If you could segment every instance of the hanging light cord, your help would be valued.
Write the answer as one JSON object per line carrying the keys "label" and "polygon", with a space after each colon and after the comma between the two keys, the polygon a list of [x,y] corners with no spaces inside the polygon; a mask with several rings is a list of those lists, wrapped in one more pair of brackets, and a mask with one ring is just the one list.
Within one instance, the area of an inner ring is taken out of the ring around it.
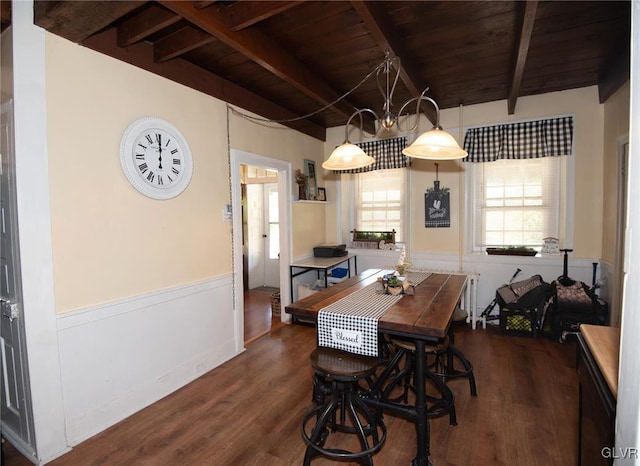
{"label": "hanging light cord", "polygon": [[252,116],[242,112],[232,107],[229,107],[233,113],[243,118],[253,121],[267,123],[288,123],[303,120],[320,113],[331,107],[337,103],[343,100],[360,87],[365,82],[386,65],[387,59],[385,56],[385,60],[379,64],[370,72],[355,86],[330,103],[317,110],[302,116],[286,119],[271,119]]}

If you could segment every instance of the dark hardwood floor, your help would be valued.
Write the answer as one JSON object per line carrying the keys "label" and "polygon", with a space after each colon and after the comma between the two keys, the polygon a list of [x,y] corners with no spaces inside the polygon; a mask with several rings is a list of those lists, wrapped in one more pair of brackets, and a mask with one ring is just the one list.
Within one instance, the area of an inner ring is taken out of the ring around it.
{"label": "dark hardwood floor", "polygon": [[244,339],[245,345],[249,344],[272,330],[277,328],[283,324],[279,315],[272,314],[271,297],[272,293],[275,289],[263,287],[260,289],[244,291]]}
{"label": "dark hardwood floor", "polygon": [[[282,325],[247,346],[247,351],[165,398],[74,448],[71,452],[52,462],[52,466],[83,465],[198,465],[233,466],[300,465],[305,449],[300,433],[300,421],[305,410],[311,406],[311,372],[308,356],[316,344],[314,328],[300,325]],[[472,330],[463,327],[456,330],[456,344],[473,363],[478,387],[478,397],[470,397],[467,380],[451,380],[450,386],[455,394],[458,426],[450,426],[446,416],[431,420],[431,459],[435,466],[485,465],[526,466],[572,465],[577,463],[578,382],[575,367],[575,343],[570,341],[563,344],[547,340],[502,336],[497,328]],[[377,466],[409,465],[415,453],[415,429],[407,420],[385,416],[388,432],[387,442],[373,460]],[[15,454],[5,456],[6,466],[20,466],[30,464]],[[313,465],[337,464],[318,458]]]}

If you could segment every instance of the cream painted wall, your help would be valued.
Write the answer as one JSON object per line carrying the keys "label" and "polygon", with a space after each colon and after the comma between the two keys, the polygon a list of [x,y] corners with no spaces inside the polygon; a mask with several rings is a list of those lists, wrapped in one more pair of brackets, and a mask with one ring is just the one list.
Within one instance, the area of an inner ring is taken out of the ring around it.
{"label": "cream painted wall", "polygon": [[[324,186],[324,174],[320,166],[323,160],[324,148],[323,142],[283,126],[270,124],[269,126],[244,118],[236,112],[230,111],[230,134],[233,148],[252,153],[291,162],[293,174],[297,168],[303,170],[303,159],[315,160],[319,187]],[[325,205],[311,202],[292,202],[292,259],[311,254],[313,247],[327,242],[324,227],[327,218]],[[291,183],[293,189],[298,189],[293,179]],[[253,114],[240,110],[244,114],[254,116]]]}
{"label": "cream painted wall", "polygon": [[[62,313],[89,306],[194,282],[232,272],[231,224],[222,221],[223,206],[230,203],[228,154],[227,107],[223,102],[47,33],[47,100],[53,250],[57,312]],[[122,133],[133,120],[147,115],[165,118],[182,131],[190,145],[194,161],[194,173],[190,185],[179,197],[165,201],[152,200],[140,194],[130,185],[122,171],[118,151]],[[303,158],[322,160],[324,143],[289,129],[267,128],[229,113],[231,147],[292,162],[293,169],[302,168]],[[294,209],[294,256],[311,253],[310,246],[326,242],[323,229],[310,229],[309,225],[323,225],[324,210],[321,205],[301,204]]]}
{"label": "cream painted wall", "polygon": [[[573,221],[575,235],[573,243],[574,257],[600,257],[602,241],[602,231],[603,191],[601,174],[603,165],[602,153],[604,117],[603,106],[598,103],[597,86],[579,89],[518,98],[515,115],[507,115],[507,100],[463,107],[462,128],[480,125],[486,125],[571,114],[575,116],[575,151],[576,155],[575,192],[576,205]],[[435,179],[435,167],[432,161],[414,160],[411,170],[411,251],[415,253],[429,252],[458,253],[465,243],[465,215],[461,208],[465,189],[464,163],[453,161],[439,163],[439,178],[441,186],[450,188],[452,209],[451,228],[430,229],[424,228],[424,191],[432,186]],[[440,124],[460,142],[460,108],[442,110]],[[344,128],[334,128],[328,131],[325,152],[326,159],[337,144],[341,143],[344,137]],[[328,238],[332,234],[338,238],[337,229],[332,226],[327,229]],[[335,197],[336,182],[327,183]],[[425,131],[430,125],[422,120],[420,128]],[[333,181],[337,175],[329,175]]]}
{"label": "cream painted wall", "polygon": [[[129,65],[107,57],[47,33],[47,108],[53,252],[57,313],[196,281],[231,272],[230,224],[221,222],[223,206],[229,203],[229,193],[225,107],[223,103]],[[131,121],[147,115],[165,118],[181,130],[190,145],[195,168],[190,185],[179,197],[165,201],[152,200],[138,193],[129,183],[120,166],[119,147],[121,136]]]}
{"label": "cream painted wall", "polygon": [[621,138],[628,137],[629,129],[630,89],[630,83],[628,82],[604,103],[604,139],[603,150],[604,154],[603,175],[603,185],[602,258],[612,264],[615,260],[615,251],[617,212],[617,197],[619,164],[618,153],[618,145]]}

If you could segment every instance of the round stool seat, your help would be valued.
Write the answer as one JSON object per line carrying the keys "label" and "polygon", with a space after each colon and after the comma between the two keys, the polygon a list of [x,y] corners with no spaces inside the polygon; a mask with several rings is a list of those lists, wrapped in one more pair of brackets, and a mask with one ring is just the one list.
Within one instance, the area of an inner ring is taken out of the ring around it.
{"label": "round stool seat", "polygon": [[[434,344],[428,343],[425,344],[425,351],[428,353],[432,353],[441,352],[446,350],[450,344],[450,340],[448,336]],[[395,339],[392,338],[391,340],[393,344],[408,351],[415,352],[416,348],[414,342],[409,340]]]}
{"label": "round stool seat", "polygon": [[[313,399],[316,406],[307,411],[303,417],[300,434],[307,445],[303,465],[308,466],[314,457],[321,456],[340,461],[354,461],[366,466],[373,466],[372,455],[381,448],[386,439],[386,431],[381,412],[373,413],[362,398],[362,393],[358,386],[358,382],[374,374],[378,365],[377,358],[362,356],[331,348],[319,347],[311,353],[310,359],[314,372],[314,394]],[[350,444],[339,438],[341,434],[357,437],[360,449],[355,451],[347,450],[340,445]],[[309,430],[312,418],[315,418],[315,425]]]}
{"label": "round stool seat", "polygon": [[318,347],[310,355],[311,364],[314,370],[321,376],[335,380],[346,381],[360,380],[373,375],[377,368],[377,358],[364,356],[345,352],[337,349],[324,347]]}

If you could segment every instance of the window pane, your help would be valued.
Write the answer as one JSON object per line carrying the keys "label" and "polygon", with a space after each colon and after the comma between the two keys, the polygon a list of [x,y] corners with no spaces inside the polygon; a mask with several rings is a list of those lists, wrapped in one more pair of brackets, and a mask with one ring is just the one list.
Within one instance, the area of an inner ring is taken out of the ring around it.
{"label": "window pane", "polygon": [[269,259],[278,259],[280,251],[279,248],[279,223],[270,223],[269,226]]}
{"label": "window pane", "polygon": [[396,241],[403,241],[405,210],[406,169],[397,169],[395,170],[381,170],[354,175],[355,182],[354,205],[356,229],[366,231],[396,231]]}
{"label": "window pane", "polygon": [[559,237],[558,218],[560,210],[559,181],[561,169],[561,157],[549,157],[538,159],[512,160],[502,160],[494,162],[469,164],[469,169],[472,173],[474,200],[474,250],[481,250],[488,246],[497,246],[520,245],[534,247],[540,247],[545,236]]}

